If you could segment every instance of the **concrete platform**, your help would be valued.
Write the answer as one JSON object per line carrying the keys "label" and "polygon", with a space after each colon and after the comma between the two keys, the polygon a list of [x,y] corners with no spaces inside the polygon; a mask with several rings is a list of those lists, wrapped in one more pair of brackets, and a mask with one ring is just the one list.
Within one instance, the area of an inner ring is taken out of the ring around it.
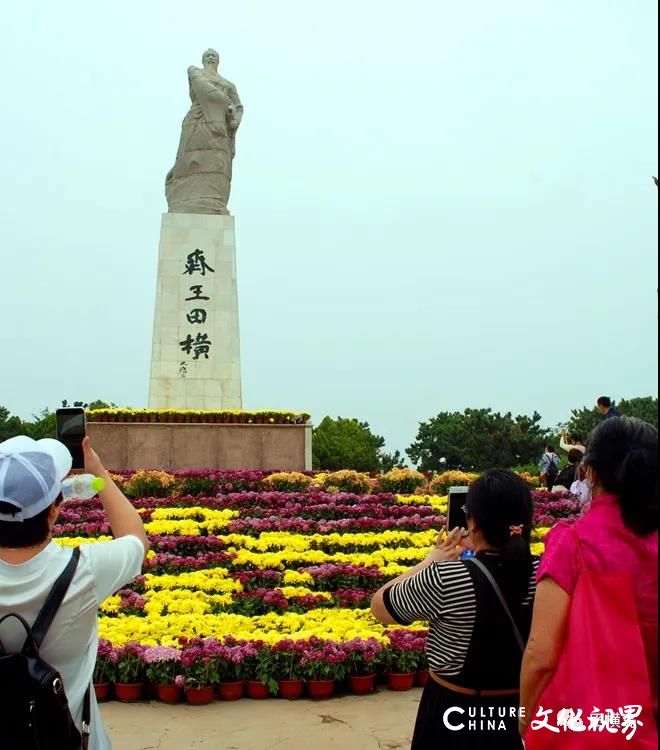
{"label": "concrete platform", "polygon": [[101,704],[101,711],[115,750],[409,750],[421,689],[415,689],[407,692],[399,693],[382,690],[371,696],[347,696],[323,701],[270,699],[263,701],[244,699],[234,703],[215,702],[209,706],[193,707],[184,705],[170,706],[158,703],[122,704],[115,702]]}
{"label": "concrete platform", "polygon": [[103,458],[104,464],[113,470],[132,469],[160,469],[166,471],[192,469],[238,469],[299,471],[312,468],[312,425],[223,424],[90,422],[87,426],[87,431],[96,449]]}

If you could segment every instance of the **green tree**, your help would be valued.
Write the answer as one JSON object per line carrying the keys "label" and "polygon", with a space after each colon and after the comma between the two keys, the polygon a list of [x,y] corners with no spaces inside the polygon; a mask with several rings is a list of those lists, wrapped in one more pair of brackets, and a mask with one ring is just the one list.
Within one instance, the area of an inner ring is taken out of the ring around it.
{"label": "green tree", "polygon": [[379,452],[380,462],[380,471],[387,472],[395,468],[403,468],[405,465],[405,460],[398,449],[393,452],[395,453],[389,453],[381,451]]}
{"label": "green tree", "polygon": [[618,406],[623,415],[637,418],[647,422],[658,428],[658,399],[650,396],[644,397],[637,397],[629,399],[621,399]]}
{"label": "green tree", "polygon": [[50,411],[47,407],[37,414],[33,414],[33,421],[24,423],[24,434],[36,440],[44,438],[56,438],[56,419],[55,412]]}
{"label": "green tree", "polygon": [[0,442],[23,433],[23,424],[20,418],[16,416],[11,416],[10,412],[6,407],[0,406]]}
{"label": "green tree", "polygon": [[338,417],[334,420],[327,415],[313,432],[312,454],[314,468],[331,470],[350,469],[367,472],[380,470],[381,462],[380,452],[384,444],[384,439],[372,432],[368,424],[353,418]]}
{"label": "green tree", "polygon": [[541,416],[535,412],[531,417],[522,415],[514,417],[510,413],[500,414],[489,409],[467,409],[463,412],[442,412],[428,421],[420,424],[416,439],[405,452],[421,471],[438,471],[444,468],[478,470],[496,467],[506,468],[536,460],[542,451],[549,432],[540,426]]}
{"label": "green tree", "polygon": [[[636,397],[629,399],[622,399],[617,403],[613,402],[624,416],[636,417],[658,427],[658,399],[650,396]],[[591,408],[585,407],[572,410],[568,423],[568,432],[576,432],[582,437],[583,441],[588,440],[591,433],[602,421],[603,417],[595,406]]]}

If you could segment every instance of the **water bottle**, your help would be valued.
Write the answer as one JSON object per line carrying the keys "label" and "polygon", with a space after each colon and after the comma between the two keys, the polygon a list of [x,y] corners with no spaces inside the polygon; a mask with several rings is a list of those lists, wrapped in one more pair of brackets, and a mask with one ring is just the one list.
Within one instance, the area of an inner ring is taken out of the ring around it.
{"label": "water bottle", "polygon": [[105,480],[90,474],[73,475],[62,482],[62,495],[65,500],[76,499],[82,499],[84,500],[91,499],[104,489],[105,485]]}

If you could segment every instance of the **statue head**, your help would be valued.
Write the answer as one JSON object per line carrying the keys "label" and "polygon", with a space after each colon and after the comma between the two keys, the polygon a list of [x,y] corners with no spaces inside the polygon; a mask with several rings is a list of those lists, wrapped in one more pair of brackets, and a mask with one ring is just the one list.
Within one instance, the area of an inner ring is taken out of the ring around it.
{"label": "statue head", "polygon": [[202,63],[204,67],[209,67],[213,68],[216,72],[219,64],[219,55],[217,51],[213,49],[209,48],[203,53],[202,58]]}

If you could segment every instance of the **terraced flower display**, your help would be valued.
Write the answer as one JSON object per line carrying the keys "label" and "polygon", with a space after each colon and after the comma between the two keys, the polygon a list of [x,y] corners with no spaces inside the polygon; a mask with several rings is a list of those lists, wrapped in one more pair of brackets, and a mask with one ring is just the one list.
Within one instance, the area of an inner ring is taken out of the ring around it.
{"label": "terraced flower display", "polygon": [[[105,673],[112,678],[112,667],[128,644],[138,643],[145,651],[145,670],[152,648],[177,648],[184,656],[188,649],[211,651],[204,658],[219,660],[227,657],[227,647],[238,661],[232,673],[242,679],[259,680],[276,692],[278,675],[282,673],[282,643],[287,644],[290,672],[302,675],[313,661],[318,671],[338,679],[349,675],[351,664],[362,663],[364,653],[374,654],[371,669],[387,669],[403,647],[411,652],[403,662],[423,668],[425,623],[417,623],[408,629],[383,627],[373,619],[369,609],[370,596],[382,584],[424,558],[446,520],[447,498],[436,495],[399,495],[391,493],[355,494],[326,489],[324,481],[311,481],[304,491],[271,491],[272,482],[254,472],[213,473],[192,471],[177,478],[122,475],[117,478],[129,490],[145,486],[163,496],[138,496],[133,501],[144,520],[152,544],[141,577],[103,603],[99,622]],[[109,525],[98,500],[74,501],[64,504],[55,531],[58,542],[69,547],[109,539]],[[544,535],[557,518],[575,518],[580,508],[574,499],[535,492],[537,526],[533,534],[532,552],[541,555]],[[186,656],[169,666],[185,682]],[[318,659],[333,666],[321,670]]]}

